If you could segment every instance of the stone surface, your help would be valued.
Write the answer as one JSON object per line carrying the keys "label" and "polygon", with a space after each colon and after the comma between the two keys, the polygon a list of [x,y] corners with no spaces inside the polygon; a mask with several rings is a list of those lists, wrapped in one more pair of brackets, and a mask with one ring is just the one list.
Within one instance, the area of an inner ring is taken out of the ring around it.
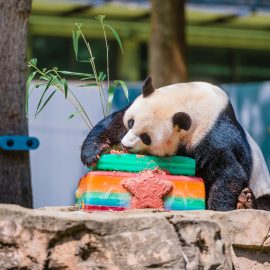
{"label": "stone surface", "polygon": [[0,269],[39,269],[43,270],[48,269],[128,269],[186,269],[190,270],[201,269],[259,269],[270,269],[270,213],[264,211],[246,210],[240,210],[229,212],[198,211],[180,212],[165,212],[146,210],[127,211],[122,213],[102,212],[88,213],[80,212],[76,207],[48,208],[32,210],[12,205],[0,205]]}
{"label": "stone surface", "polygon": [[253,270],[261,269],[270,270],[270,212],[259,210],[250,210],[239,210],[228,212],[217,212],[211,211],[195,212],[187,212],[173,215],[171,222],[176,223],[187,217],[199,220],[211,220],[216,222],[221,226],[222,236],[227,242],[231,243],[231,255],[235,269],[238,270],[255,269]]}

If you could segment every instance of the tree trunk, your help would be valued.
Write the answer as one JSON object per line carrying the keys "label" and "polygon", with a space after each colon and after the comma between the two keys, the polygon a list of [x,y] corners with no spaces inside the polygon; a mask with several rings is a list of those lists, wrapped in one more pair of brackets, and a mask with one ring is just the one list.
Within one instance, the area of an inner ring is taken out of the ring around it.
{"label": "tree trunk", "polygon": [[[26,59],[27,39],[28,19],[31,8],[31,0],[0,0],[0,31],[1,35],[0,40],[0,136],[7,135],[28,135],[28,125],[24,110],[25,98],[26,74],[27,70]],[[0,150],[0,203],[7,203],[18,204],[27,207],[32,207],[32,196],[30,170],[29,157],[29,152],[17,152]]]}
{"label": "tree trunk", "polygon": [[186,81],[187,79],[187,71],[185,55],[185,11],[184,13],[185,4],[185,0],[152,0],[151,27],[151,34],[152,32],[150,47],[150,74],[152,75],[155,87],[158,87],[174,83]]}

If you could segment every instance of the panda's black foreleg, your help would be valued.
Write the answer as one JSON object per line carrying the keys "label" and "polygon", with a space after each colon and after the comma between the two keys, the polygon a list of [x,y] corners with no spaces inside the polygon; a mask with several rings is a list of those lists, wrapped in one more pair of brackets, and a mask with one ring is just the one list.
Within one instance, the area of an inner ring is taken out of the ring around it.
{"label": "panda's black foreleg", "polygon": [[208,183],[209,190],[208,191],[208,195],[207,208],[211,210],[224,211],[228,211],[237,209],[237,205],[239,196],[244,188],[247,187],[248,181],[246,174],[241,166],[235,159],[232,155],[231,157],[225,160],[223,159],[219,160],[221,161],[220,165],[215,172],[212,171],[213,178],[210,184]]}
{"label": "panda's black foreleg", "polygon": [[81,160],[85,165],[89,166],[93,164],[98,160],[100,155],[109,148],[114,145],[120,143],[122,139],[126,132],[123,121],[124,111],[125,113],[126,108],[125,108],[106,117],[97,124],[89,133],[87,137],[83,143],[81,150]]}

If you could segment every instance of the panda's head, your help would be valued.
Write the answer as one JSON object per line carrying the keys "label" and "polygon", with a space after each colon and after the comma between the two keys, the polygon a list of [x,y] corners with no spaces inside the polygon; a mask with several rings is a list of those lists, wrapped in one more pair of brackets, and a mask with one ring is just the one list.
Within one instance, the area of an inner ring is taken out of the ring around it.
{"label": "panda's head", "polygon": [[[166,99],[163,93],[153,88],[151,77],[148,77],[143,86],[142,96],[141,94],[128,109],[125,113],[124,118],[124,125],[128,131],[121,141],[122,145],[131,152],[136,153],[147,153],[153,155],[163,156],[175,154],[181,142],[181,138],[188,136],[190,130],[192,130],[192,117],[180,108],[177,110],[176,105],[171,102],[171,97]],[[170,92],[168,92],[168,97],[170,96]]]}

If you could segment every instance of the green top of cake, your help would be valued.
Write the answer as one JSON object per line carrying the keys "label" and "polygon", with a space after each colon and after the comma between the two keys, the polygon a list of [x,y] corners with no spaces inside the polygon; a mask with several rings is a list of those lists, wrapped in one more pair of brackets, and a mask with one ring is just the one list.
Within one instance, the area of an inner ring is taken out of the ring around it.
{"label": "green top of cake", "polygon": [[182,175],[195,176],[195,160],[187,157],[177,156],[165,157],[149,156],[145,155],[129,154],[123,153],[125,154],[103,154],[100,158],[95,167],[89,167],[90,170],[102,170],[117,171],[136,172],[140,172],[144,170],[155,169],[157,168],[162,170],[167,171],[171,174],[178,175]]}

